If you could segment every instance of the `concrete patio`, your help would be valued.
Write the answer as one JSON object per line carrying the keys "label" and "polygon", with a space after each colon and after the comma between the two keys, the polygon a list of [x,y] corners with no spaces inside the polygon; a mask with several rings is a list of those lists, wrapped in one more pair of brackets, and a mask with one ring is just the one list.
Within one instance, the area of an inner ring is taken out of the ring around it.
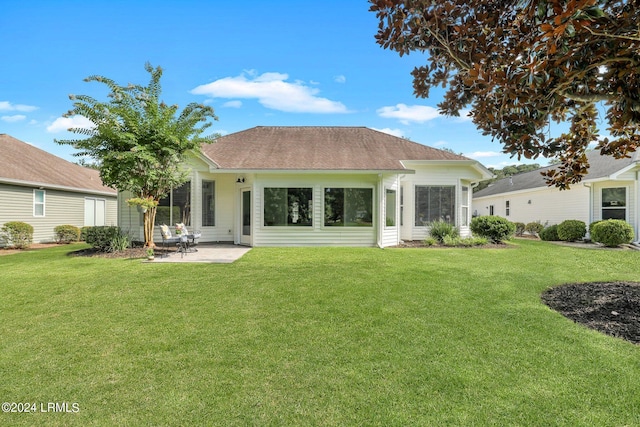
{"label": "concrete patio", "polygon": [[175,251],[165,254],[157,253],[153,261],[146,261],[144,262],[159,263],[163,262],[168,263],[232,263],[252,249],[250,247],[227,244],[220,244],[206,243],[204,244],[198,244],[196,248],[198,252],[188,252],[183,254]]}

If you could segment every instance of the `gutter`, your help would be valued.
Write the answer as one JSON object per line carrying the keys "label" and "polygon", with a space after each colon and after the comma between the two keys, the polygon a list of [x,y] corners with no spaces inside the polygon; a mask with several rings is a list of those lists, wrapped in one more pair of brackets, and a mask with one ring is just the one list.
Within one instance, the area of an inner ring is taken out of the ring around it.
{"label": "gutter", "polygon": [[117,197],[117,191],[114,190],[113,192],[108,191],[96,190],[85,188],[72,187],[47,183],[26,181],[9,179],[5,178],[0,178],[0,184],[4,184],[21,186],[28,187],[34,187],[40,189],[45,189],[58,190],[79,193],[98,195],[114,197]]}

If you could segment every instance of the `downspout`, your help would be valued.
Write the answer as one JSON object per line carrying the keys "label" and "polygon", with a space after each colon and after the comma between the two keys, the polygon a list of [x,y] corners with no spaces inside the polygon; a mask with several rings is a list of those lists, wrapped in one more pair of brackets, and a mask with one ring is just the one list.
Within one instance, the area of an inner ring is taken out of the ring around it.
{"label": "downspout", "polygon": [[378,219],[376,235],[377,233],[377,244],[378,248],[384,249],[382,242],[382,233],[383,229],[382,222],[384,219],[382,213],[384,209],[383,178],[381,172],[378,176],[378,198],[377,207],[378,205],[377,213]]}
{"label": "downspout", "polygon": [[640,247],[640,170],[636,172],[636,180],[635,184],[636,188],[636,214],[635,212],[636,220],[635,234],[636,240],[633,244]]}
{"label": "downspout", "polygon": [[587,232],[585,237],[590,240],[589,226],[593,221],[593,188],[591,184],[592,183],[583,183],[583,185],[589,189],[589,198],[588,213],[588,217]]}

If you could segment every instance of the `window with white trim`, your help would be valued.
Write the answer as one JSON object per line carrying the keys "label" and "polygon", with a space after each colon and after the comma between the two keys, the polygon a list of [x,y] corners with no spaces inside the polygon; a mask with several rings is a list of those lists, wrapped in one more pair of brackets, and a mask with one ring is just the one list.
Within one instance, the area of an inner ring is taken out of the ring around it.
{"label": "window with white trim", "polygon": [[45,204],[46,190],[33,189],[33,217],[45,217]]}
{"label": "window with white trim", "polygon": [[325,188],[324,201],[325,215],[324,222],[324,226],[368,227],[373,227],[373,188]]}
{"label": "window with white trim", "polygon": [[102,226],[106,225],[106,200],[104,199],[95,198],[87,197],[85,200],[84,225],[87,226]]}
{"label": "window with white trim", "polygon": [[614,188],[603,188],[601,193],[602,197],[601,207],[603,220],[610,219],[614,219],[627,220],[627,191],[626,187],[616,187]]}
{"label": "window with white trim", "polygon": [[465,227],[469,225],[469,186],[461,186],[461,226],[465,226]]}
{"label": "window with white trim", "polygon": [[396,190],[387,188],[385,191],[385,211],[386,213],[385,226],[390,227],[395,227],[396,223]]}
{"label": "window with white trim", "polygon": [[189,180],[181,186],[172,190],[170,194],[160,200],[156,212],[156,225],[163,225],[161,224],[172,225],[178,223],[182,223],[186,226],[191,226],[191,182]]}
{"label": "window with white trim", "polygon": [[425,226],[427,223],[440,220],[445,221],[451,224],[455,224],[455,186],[429,186],[415,185],[415,226]]}
{"label": "window with white trim", "polygon": [[264,226],[312,226],[313,200],[313,188],[264,188]]}
{"label": "window with white trim", "polygon": [[202,183],[202,226],[215,226],[215,181],[203,180]]}

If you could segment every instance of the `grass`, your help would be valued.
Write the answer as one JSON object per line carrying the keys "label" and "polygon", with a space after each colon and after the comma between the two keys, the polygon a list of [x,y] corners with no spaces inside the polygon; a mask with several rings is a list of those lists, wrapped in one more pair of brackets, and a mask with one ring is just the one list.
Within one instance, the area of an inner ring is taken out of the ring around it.
{"label": "grass", "polygon": [[[92,426],[111,425],[247,425],[300,426],[517,425],[600,426],[640,425],[640,348],[575,324],[541,304],[540,295],[545,288],[567,282],[639,280],[640,252],[583,250],[534,241],[519,241],[508,249],[255,248],[234,264],[219,265],[143,263],[139,261],[70,257],[66,246],[0,257],[0,397],[3,402],[37,402],[38,413],[0,413],[0,425]],[[40,412],[40,402],[78,403],[78,413]]]}

